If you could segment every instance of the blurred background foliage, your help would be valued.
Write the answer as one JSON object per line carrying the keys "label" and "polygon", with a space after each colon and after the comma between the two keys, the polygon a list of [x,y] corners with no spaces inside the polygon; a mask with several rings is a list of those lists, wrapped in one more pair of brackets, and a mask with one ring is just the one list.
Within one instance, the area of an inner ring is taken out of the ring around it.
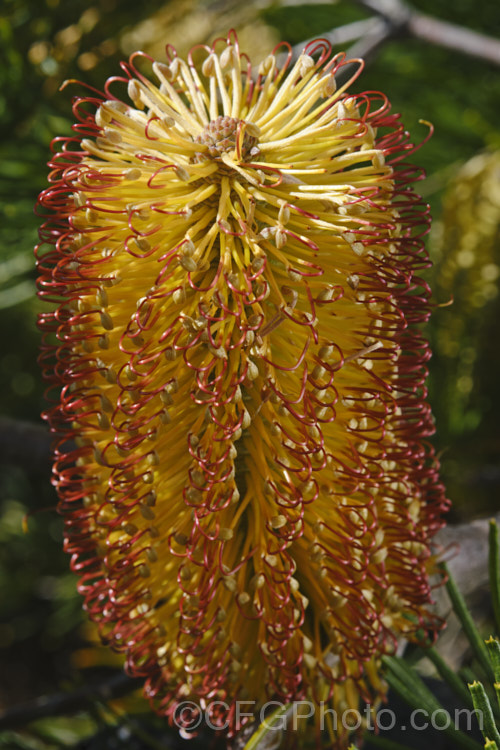
{"label": "blurred background foliage", "polygon": [[[84,647],[89,633],[81,629],[81,605],[61,547],[61,524],[55,512],[36,512],[54,506],[56,501],[49,479],[48,461],[27,441],[24,457],[13,456],[8,444],[17,429],[14,419],[37,422],[44,407],[43,389],[36,362],[39,337],[35,322],[40,307],[35,295],[35,275],[32,249],[37,240],[38,220],[32,211],[37,195],[46,183],[50,139],[71,133],[71,87],[59,94],[62,81],[75,78],[101,88],[106,77],[119,72],[119,62],[138,48],[161,60],[168,41],[183,55],[193,44],[213,39],[232,26],[238,30],[242,48],[258,63],[281,38],[295,44],[339,26],[368,18],[371,14],[354,0],[309,3],[299,0],[265,0],[243,3],[238,0],[98,0],[2,0],[0,15],[0,307],[2,338],[0,357],[0,464],[0,705],[15,704],[82,680],[80,669],[95,670],[95,652]],[[427,245],[435,264],[427,276],[434,289],[436,307],[429,330],[435,354],[430,364],[430,394],[437,423],[436,446],[442,454],[443,471],[454,505],[451,520],[467,520],[497,508],[500,483],[500,402],[498,398],[500,298],[498,294],[500,255],[500,75],[496,65],[414,39],[396,37],[383,46],[356,86],[365,90],[380,89],[387,94],[418,142],[428,132],[419,119],[432,120],[436,134],[412,159],[427,169],[428,181],[420,186],[436,220]],[[500,37],[500,5],[476,0],[414,0],[414,9],[489,35]],[[54,739],[54,746],[72,746],[83,733],[95,731],[95,721],[62,728],[63,739]],[[21,520],[29,513],[27,534]]]}

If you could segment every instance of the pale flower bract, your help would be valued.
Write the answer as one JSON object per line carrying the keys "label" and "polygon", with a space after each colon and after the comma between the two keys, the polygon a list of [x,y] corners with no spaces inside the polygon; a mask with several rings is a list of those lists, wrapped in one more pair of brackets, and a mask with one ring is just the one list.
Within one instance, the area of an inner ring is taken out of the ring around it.
{"label": "pale flower bract", "polygon": [[[418,326],[428,318],[430,291],[418,273],[429,265],[422,238],[428,227],[428,210],[412,189],[422,172],[401,160],[415,148],[386,98],[377,92],[352,94],[335,80],[346,62],[322,39],[308,45],[294,64],[286,45],[269,55],[254,73],[233,32],[210,47],[199,46],[183,61],[169,45],[165,64],[138,53],[122,66],[124,74],[74,102],[75,137],[57,140],[48,189],[39,198],[46,217],[39,247],[40,296],[58,304],[40,318],[45,337],[42,359],[55,399],[47,417],[59,440],[55,450],[55,480],[66,525],[65,541],[88,611],[108,643],[125,652],[129,671],[145,677],[145,690],[157,711],[170,716],[184,699],[203,705],[218,701],[210,722],[238,730],[235,700],[328,701],[339,710],[384,693],[376,662],[402,636],[409,638],[439,625],[430,608],[429,574],[435,570],[429,543],[447,506],[428,436],[434,431],[424,385],[429,347]],[[284,49],[286,61],[279,67],[276,54]]]}

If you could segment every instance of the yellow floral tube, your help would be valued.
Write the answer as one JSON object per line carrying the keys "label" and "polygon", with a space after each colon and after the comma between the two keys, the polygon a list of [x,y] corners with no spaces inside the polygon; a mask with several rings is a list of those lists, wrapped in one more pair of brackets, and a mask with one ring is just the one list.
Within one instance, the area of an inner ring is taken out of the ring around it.
{"label": "yellow floral tube", "polygon": [[347,94],[348,84],[336,88],[336,77],[346,62],[322,39],[308,45],[295,64],[277,65],[276,50],[260,64],[255,76],[232,31],[227,38],[192,51],[185,62],[169,45],[165,64],[136,53],[104,90],[74,100],[75,136],[57,140],[47,189],[39,199],[45,217],[38,254],[40,295],[58,306],[40,317],[45,341],[42,361],[55,395],[47,418],[57,436],[54,477],[66,523],[65,542],[90,616],[100,623],[105,641],[126,653],[128,670],[146,678],[145,691],[158,711],[171,717],[185,699],[209,709],[211,723],[236,732],[241,724],[235,702],[310,700],[351,707],[384,691],[375,669],[378,656],[393,649],[396,639],[438,627],[430,604],[431,539],[447,506],[433,452],[426,439],[434,430],[424,387],[429,348],[418,327],[429,314],[429,289],[417,274],[429,265],[422,238],[428,227],[428,210],[412,189],[422,172],[401,160],[415,148],[382,93]]}

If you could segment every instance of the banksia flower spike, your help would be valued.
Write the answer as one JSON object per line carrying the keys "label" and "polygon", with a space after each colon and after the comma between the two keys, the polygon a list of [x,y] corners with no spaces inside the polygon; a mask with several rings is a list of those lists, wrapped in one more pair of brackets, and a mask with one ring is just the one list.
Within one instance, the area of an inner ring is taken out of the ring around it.
{"label": "banksia flower spike", "polygon": [[[447,186],[444,196],[441,224],[434,236],[434,252],[437,259],[434,275],[438,298],[446,300],[452,288],[454,303],[441,318],[436,320],[435,347],[439,359],[439,402],[443,419],[442,426],[455,436],[473,430],[481,417],[481,429],[484,436],[490,431],[492,437],[497,434],[498,414],[493,408],[484,410],[481,405],[494,399],[497,387],[497,375],[499,363],[496,331],[500,312],[500,151],[479,153],[464,164]],[[478,455],[483,454],[486,446],[475,444]]]}
{"label": "banksia flower spike", "polygon": [[384,690],[376,672],[377,657],[394,647],[395,640],[438,625],[429,607],[430,542],[446,504],[428,438],[433,428],[424,385],[429,348],[418,327],[429,315],[429,288],[417,274],[429,264],[421,239],[428,226],[428,212],[412,188],[422,173],[401,160],[415,148],[382,93],[347,94],[348,84],[336,88],[336,76],[346,63],[323,39],[308,45],[293,65],[288,45],[280,68],[274,50],[254,74],[232,31],[227,38],[194,49],[185,61],[168,45],[166,64],[136,53],[104,90],[74,100],[75,136],[56,141],[49,187],[39,198],[47,216],[39,247],[40,295],[58,306],[40,317],[46,341],[42,359],[56,399],[47,416],[59,440],[55,452],[55,480],[66,525],[65,542],[90,616],[100,623],[102,636],[114,647],[125,651],[130,672],[146,677],[146,692],[158,712],[171,716],[185,699],[210,708],[211,723],[234,732],[240,724],[235,701],[244,699],[257,708],[268,699],[330,701],[334,707],[353,706]]}

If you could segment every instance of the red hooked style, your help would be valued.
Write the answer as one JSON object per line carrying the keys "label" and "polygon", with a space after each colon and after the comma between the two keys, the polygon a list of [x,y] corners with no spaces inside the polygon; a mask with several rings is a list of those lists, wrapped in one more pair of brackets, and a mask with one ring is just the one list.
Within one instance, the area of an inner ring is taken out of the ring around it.
{"label": "red hooked style", "polygon": [[[349,95],[349,82],[337,88],[338,73],[347,61],[319,39],[281,69],[273,53],[260,64],[255,76],[232,31],[225,40],[194,49],[185,62],[169,45],[166,64],[136,53],[104,90],[74,100],[74,137],[55,140],[48,189],[40,195],[39,295],[52,306],[39,319],[45,337],[41,358],[53,402],[46,416],[55,435],[54,477],[65,522],[65,542],[89,614],[110,646],[125,652],[129,671],[145,678],[145,691],[157,711],[169,717],[185,699],[202,706],[217,701],[211,723],[239,730],[235,701],[329,701],[334,710],[373,701],[385,691],[377,672],[378,661],[402,637],[411,639],[440,626],[431,609],[430,574],[436,572],[430,544],[447,506],[429,436],[434,432],[425,386],[430,348],[419,327],[428,319],[430,290],[419,274],[430,265],[422,240],[429,226],[428,208],[413,190],[423,173],[405,161],[415,148],[386,98],[376,91]],[[341,729],[335,747],[348,743]]]}

